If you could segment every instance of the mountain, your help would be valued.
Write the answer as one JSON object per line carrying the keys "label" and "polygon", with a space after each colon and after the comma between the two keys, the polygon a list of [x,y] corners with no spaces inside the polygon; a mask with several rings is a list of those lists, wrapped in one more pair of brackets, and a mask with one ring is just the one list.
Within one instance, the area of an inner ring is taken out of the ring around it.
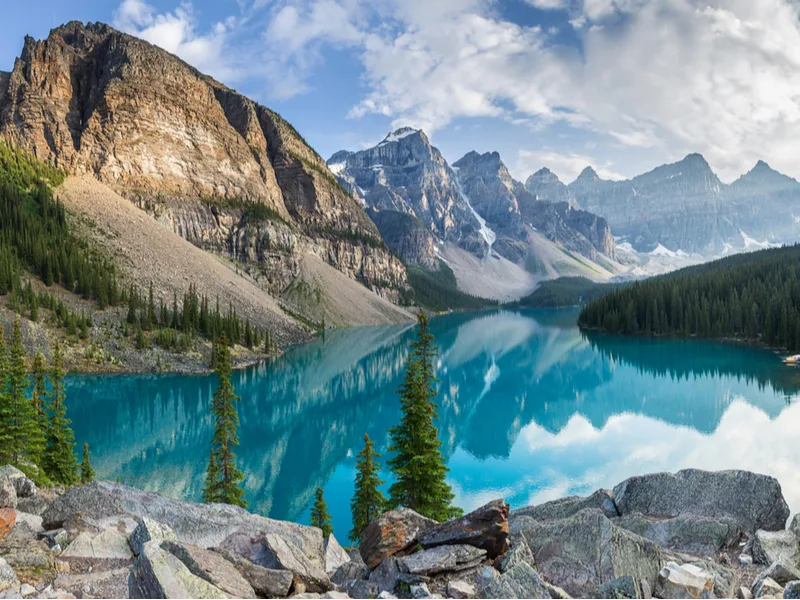
{"label": "mountain", "polygon": [[[309,264],[325,263],[385,297],[396,301],[407,287],[405,267],[386,248],[377,229],[360,204],[341,187],[323,161],[291,125],[274,112],[229,89],[160,48],[101,24],[72,22],[52,30],[45,41],[27,38],[11,73],[0,76],[0,137],[74,175],[91,175],[154,217],[158,222],[200,248],[233,259],[249,278],[296,310],[301,304],[308,317],[319,322],[325,308],[301,299],[314,297],[314,284],[303,279]],[[343,301],[333,288],[326,290],[330,307]],[[308,293],[296,294],[300,282]],[[357,314],[348,322],[358,322]]]}
{"label": "mountain", "polygon": [[368,207],[368,212],[391,249],[409,263],[434,271],[439,258],[445,260],[454,272],[459,285],[470,293],[504,299],[528,293],[540,278],[565,274],[580,274],[605,280],[616,272],[614,240],[604,219],[577,209],[564,202],[540,202],[519,182],[513,179],[497,152],[484,153],[470,152],[450,166],[421,130],[403,128],[389,134],[377,146],[357,152],[340,151],[329,157],[328,166],[343,186]]}
{"label": "mountain", "polygon": [[722,183],[701,154],[690,154],[680,161],[660,166],[647,173],[622,181],[603,180],[589,166],[564,190],[545,168],[531,176],[526,183],[526,188],[540,198],[551,201],[564,200],[607,219],[616,236],[637,252],[663,256],[682,253],[696,255],[696,260],[772,244],[793,243],[800,235],[800,183],[772,169],[760,160],[753,169],[728,186]]}

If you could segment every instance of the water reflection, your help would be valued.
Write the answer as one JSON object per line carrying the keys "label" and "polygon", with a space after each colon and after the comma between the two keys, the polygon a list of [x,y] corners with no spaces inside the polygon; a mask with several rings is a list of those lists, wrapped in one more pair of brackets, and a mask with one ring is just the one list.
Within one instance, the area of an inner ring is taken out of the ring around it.
{"label": "water reflection", "polygon": [[[440,432],[458,499],[466,509],[502,494],[518,505],[536,499],[611,485],[633,473],[693,466],[714,468],[714,455],[727,466],[745,466],[754,457],[753,468],[764,471],[770,449],[789,462],[788,444],[777,448],[786,418],[797,409],[785,402],[798,394],[797,371],[786,369],[773,354],[745,347],[693,341],[661,341],[582,335],[574,326],[574,311],[497,311],[443,316],[431,322],[440,350]],[[406,325],[330,331],[323,340],[294,349],[279,359],[234,375],[241,399],[239,464],[246,474],[246,495],[251,509],[278,519],[305,520],[315,487],[324,485],[337,532],[348,532],[355,457],[366,431],[385,451],[388,430],[400,417],[396,395],[414,331]],[[70,410],[79,443],[90,442],[99,476],[193,500],[200,498],[211,428],[209,405],[215,384],[214,377],[137,375],[133,376],[73,376],[68,379]],[[731,435],[738,451],[723,451],[723,440],[732,445]],[[765,427],[774,429],[766,439],[759,438]]]}

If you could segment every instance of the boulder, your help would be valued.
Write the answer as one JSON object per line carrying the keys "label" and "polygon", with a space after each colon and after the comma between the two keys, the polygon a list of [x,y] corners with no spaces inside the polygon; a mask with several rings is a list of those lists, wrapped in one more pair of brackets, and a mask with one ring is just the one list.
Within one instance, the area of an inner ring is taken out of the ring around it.
{"label": "boulder", "polygon": [[292,573],[284,570],[269,569],[255,564],[234,552],[221,548],[212,548],[211,550],[219,554],[234,566],[259,597],[269,598],[284,597],[288,595],[293,581]]}
{"label": "boulder", "polygon": [[667,599],[672,598],[711,598],[713,593],[713,575],[693,565],[679,565],[673,562],[668,562],[658,574],[654,593],[657,598]]}
{"label": "boulder", "polygon": [[776,582],[769,577],[758,580],[754,586],[752,591],[755,598],[782,598],[784,594],[784,589]]}
{"label": "boulder", "polygon": [[57,497],[64,491],[60,488],[42,488],[37,490],[35,495],[30,497],[18,497],[18,503],[17,507],[20,511],[41,516],[54,500]]}
{"label": "boulder", "polygon": [[343,586],[349,582],[363,579],[367,579],[370,572],[368,567],[362,563],[360,564],[351,560],[338,568],[331,577],[331,581],[336,585]]}
{"label": "boulder", "polygon": [[9,507],[0,507],[0,540],[7,536],[13,530],[16,520],[16,509]]}
{"label": "boulder", "polygon": [[129,565],[133,560],[133,554],[125,536],[112,529],[106,529],[97,534],[93,534],[85,531],[80,533],[66,548],[60,555],[60,559],[69,562],[72,572],[88,572],[96,570],[109,570]]}
{"label": "boulder", "polygon": [[749,600],[753,598],[752,592],[749,587],[744,586],[740,586],[737,591],[736,597],[743,600]]}
{"label": "boulder", "polygon": [[442,572],[452,572],[475,567],[483,561],[486,555],[486,550],[480,549],[470,545],[444,545],[423,550],[401,559],[410,574],[430,575]]}
{"label": "boulder", "polygon": [[177,541],[205,548],[220,545],[226,538],[240,530],[250,532],[275,533],[288,540],[301,549],[303,554],[320,568],[324,569],[323,542],[321,531],[316,528],[270,519],[252,514],[241,508],[226,504],[204,504],[180,501],[155,493],[142,491],[119,484],[105,481],[98,481],[80,486],[73,486],[62,495],[55,498],[42,515],[45,529],[57,528],[76,515],[98,519],[113,515],[125,514],[140,518],[146,517],[169,527],[174,531]]}
{"label": "boulder", "polygon": [[374,598],[381,597],[385,598],[394,596],[391,592],[379,590],[377,585],[375,583],[364,580],[356,580],[347,585],[344,589],[347,594],[352,598]]}
{"label": "boulder", "polygon": [[436,526],[425,532],[418,537],[419,544],[426,548],[446,545],[465,544],[486,550],[488,557],[493,559],[507,551],[509,528],[508,521],[509,505],[502,500],[494,500],[470,513],[461,517]]}
{"label": "boulder", "polygon": [[649,516],[669,518],[689,514],[699,515],[716,518],[732,517],[744,532],[751,533],[758,529],[771,531],[782,530],[789,515],[789,510],[777,480],[772,477],[739,470],[711,472],[694,469],[686,469],[674,474],[660,473],[629,478],[616,486],[613,491],[614,502],[622,516],[636,512]]}
{"label": "boulder", "polygon": [[494,578],[478,592],[480,598],[536,599],[552,599],[550,587],[543,581],[539,573],[526,563],[519,563],[506,572]]}
{"label": "boulder", "polygon": [[512,534],[516,527],[523,534],[535,558],[537,569],[547,581],[562,588],[571,596],[592,596],[599,586],[626,575],[631,576],[638,580],[645,579],[653,586],[664,561],[661,549],[653,542],[615,525],[598,509],[586,509],[566,519],[541,522],[525,517],[511,521]]}
{"label": "boulder", "polygon": [[385,591],[394,592],[396,586],[401,575],[409,572],[409,570],[402,560],[394,556],[390,556],[383,560],[368,576],[368,581],[376,586],[379,591]]}
{"label": "boulder", "polygon": [[558,520],[570,517],[583,510],[589,508],[600,509],[607,518],[612,518],[620,516],[611,492],[602,488],[588,497],[576,496],[565,497],[538,505],[521,508],[511,512],[511,516],[527,516],[538,521]]}
{"label": "boulder", "polygon": [[531,550],[522,534],[518,533],[510,537],[510,547],[506,553],[498,558],[495,564],[496,568],[502,573],[506,572],[516,564],[520,562],[524,562],[535,567],[535,560]]}
{"label": "boulder", "polygon": [[800,580],[792,581],[787,583],[784,589],[783,598],[800,599]]}
{"label": "boulder", "polygon": [[20,584],[16,574],[9,564],[2,558],[0,558],[0,592],[12,588],[18,588]]}
{"label": "boulder", "polygon": [[146,542],[153,540],[166,541],[177,541],[175,533],[170,527],[146,517],[142,517],[131,535],[129,543],[134,555],[138,556]]}
{"label": "boulder", "polygon": [[325,564],[324,568],[327,573],[335,572],[339,567],[346,563],[351,561],[350,557],[346,551],[341,546],[331,533],[324,541],[324,554]]}
{"label": "boulder", "polygon": [[129,598],[129,591],[128,580],[130,568],[119,568],[106,571],[100,571],[80,574],[62,573],[57,576],[53,583],[54,588],[61,589],[78,597],[89,598]]}
{"label": "boulder", "polygon": [[773,563],[766,569],[758,575],[757,580],[769,577],[781,585],[785,585],[791,581],[800,580],[800,571],[794,564],[790,564],[780,561],[778,561]]}
{"label": "boulder", "polygon": [[50,581],[55,578],[55,557],[46,544],[40,540],[17,538],[10,536],[0,541],[0,556],[13,568],[20,580],[26,583],[37,584],[43,581]]}
{"label": "boulder", "polygon": [[58,545],[61,549],[65,547],[69,544],[69,535],[67,531],[62,528],[42,532],[38,537],[38,538],[45,542],[51,549]]}
{"label": "boulder", "polygon": [[17,509],[16,516],[16,521],[11,534],[20,537],[34,538],[44,531],[42,525],[42,521],[41,517],[27,513],[21,512]]}
{"label": "boulder", "polygon": [[34,482],[27,477],[21,470],[11,465],[6,465],[0,468],[0,480],[7,480],[11,482],[18,498],[29,498],[35,496],[37,492],[37,488]]}
{"label": "boulder", "polygon": [[623,576],[605,584],[599,586],[597,592],[597,597],[605,599],[634,599],[643,597],[637,581],[632,576]]}
{"label": "boulder", "polygon": [[752,539],[751,552],[754,562],[758,564],[769,565],[775,562],[780,562],[797,565],[798,557],[798,540],[794,533],[788,530],[776,531],[771,531],[757,530]]}
{"label": "boulder", "polygon": [[462,580],[453,580],[447,583],[446,592],[447,597],[457,599],[470,599],[476,597],[477,593],[474,585]]}
{"label": "boulder", "polygon": [[292,572],[295,582],[300,582],[303,586],[305,591],[323,593],[333,588],[328,576],[320,564],[307,556],[291,539],[274,533],[260,532],[253,533],[237,532],[225,539],[219,546],[238,554],[255,564],[271,569],[282,569]]}
{"label": "boulder", "polygon": [[192,574],[186,566],[176,557],[170,553],[160,548],[158,540],[152,540],[144,545],[141,552],[134,563],[129,575],[129,592],[131,598],[195,598],[199,599],[212,598],[230,598],[225,592],[209,583],[205,580]]}
{"label": "boulder", "polygon": [[16,509],[18,502],[17,494],[14,486],[10,479],[0,477],[0,508],[9,508]]}
{"label": "boulder", "polygon": [[231,563],[218,553],[190,545],[172,541],[162,541],[160,547],[179,559],[189,570],[192,574],[203,579],[232,596],[242,598],[251,598],[255,597],[254,589]]}
{"label": "boulder", "polygon": [[361,555],[367,567],[374,568],[385,558],[395,554],[409,547],[417,541],[420,536],[438,525],[436,521],[427,518],[408,508],[401,508],[385,513],[369,524],[362,533],[359,549]]}
{"label": "boulder", "polygon": [[653,541],[663,548],[676,551],[708,555],[730,546],[737,542],[740,536],[740,529],[736,520],[730,517],[724,516],[717,518],[691,514],[686,514],[670,518],[649,517],[640,513],[629,513],[612,521],[617,525]]}

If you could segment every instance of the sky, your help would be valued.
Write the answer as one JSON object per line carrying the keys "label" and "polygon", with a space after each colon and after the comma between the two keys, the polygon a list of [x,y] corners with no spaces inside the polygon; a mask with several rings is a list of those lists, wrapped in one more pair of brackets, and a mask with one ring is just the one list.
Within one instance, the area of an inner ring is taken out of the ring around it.
{"label": "sky", "polygon": [[40,40],[54,27],[69,20],[102,21],[161,46],[224,83],[283,114],[324,158],[341,149],[357,150],[376,144],[390,131],[401,126],[421,127],[451,163],[470,151],[498,151],[514,177],[523,180],[545,165],[568,183],[587,165],[606,178],[630,177],[693,152],[702,153],[723,181],[732,181],[762,159],[780,171],[800,179],[800,0],[69,0],[0,1],[4,4],[0,40],[0,70],[11,70],[27,33]]}

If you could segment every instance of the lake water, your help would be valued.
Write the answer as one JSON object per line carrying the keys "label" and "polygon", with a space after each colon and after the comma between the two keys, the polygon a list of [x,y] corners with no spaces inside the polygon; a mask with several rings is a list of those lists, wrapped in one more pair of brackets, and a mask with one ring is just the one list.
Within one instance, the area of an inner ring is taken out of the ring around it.
{"label": "lake water", "polygon": [[[793,511],[800,509],[800,445],[798,441],[800,370],[784,367],[775,353],[743,346],[703,341],[639,339],[582,334],[575,326],[576,311],[498,311],[447,315],[431,320],[439,348],[439,429],[457,503],[467,511],[500,496],[516,507],[612,486],[630,475],[692,467],[711,469],[744,468],[777,476]],[[399,420],[398,388],[415,328],[402,325],[333,331],[314,343],[291,349],[280,358],[235,374],[241,424],[238,463],[246,475],[245,488],[250,510],[275,518],[307,523],[315,489],[323,486],[339,539],[344,540],[350,528],[349,504],[353,489],[355,456],[361,449],[366,431],[384,453],[390,427]],[[195,501],[201,496],[211,434],[210,399],[216,384],[213,376],[149,375],[70,376],[67,382],[68,404],[78,444],[89,441],[98,477]]]}

